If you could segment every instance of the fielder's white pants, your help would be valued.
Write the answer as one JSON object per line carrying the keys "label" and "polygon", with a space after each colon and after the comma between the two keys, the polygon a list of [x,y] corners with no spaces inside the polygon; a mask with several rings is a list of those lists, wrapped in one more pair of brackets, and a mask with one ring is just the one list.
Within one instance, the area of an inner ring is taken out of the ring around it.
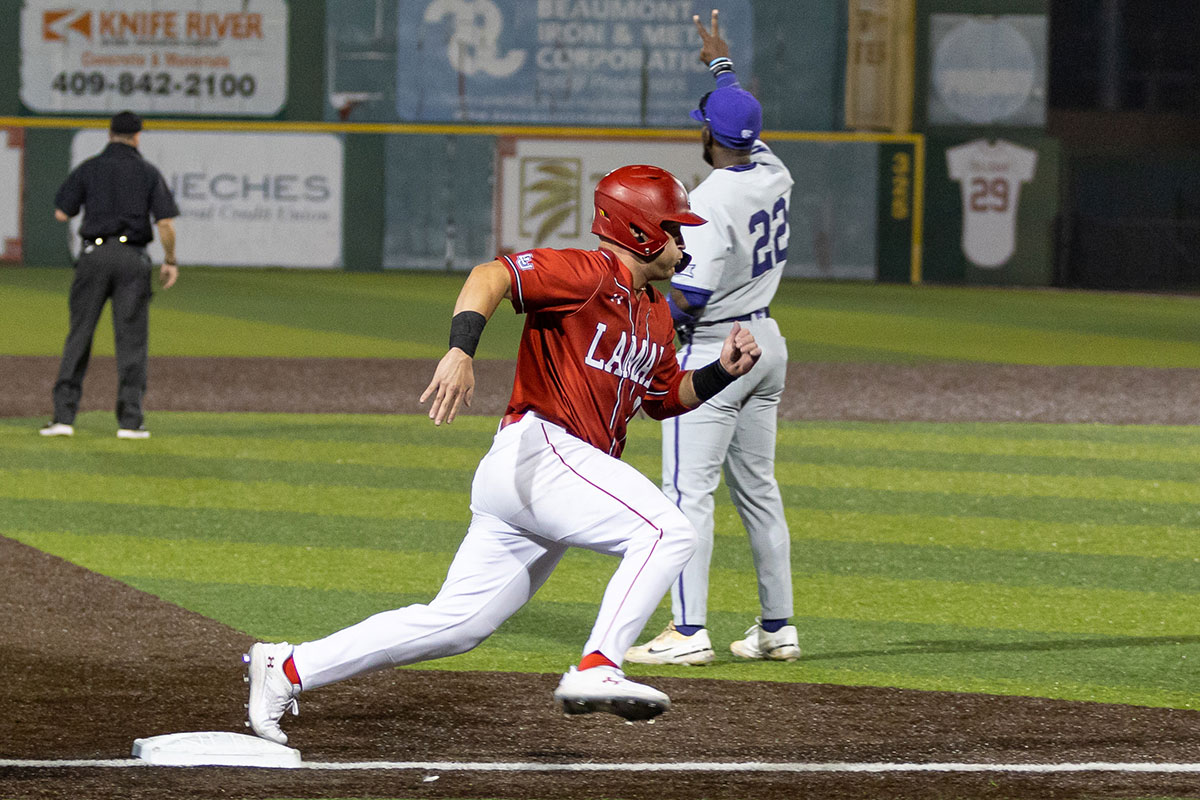
{"label": "fielder's white pants", "polygon": [[[726,483],[750,540],[763,619],[782,619],[793,615],[793,599],[789,534],[779,487],[774,474],[778,407],[785,387],[787,347],[774,319],[766,318],[738,323],[751,331],[764,352],[752,371],[688,414],[663,421],[663,491],[682,511],[700,535],[696,551],[672,586],[672,607],[675,624],[706,625],[710,564],[714,541],[713,497],[724,467]],[[677,356],[683,369],[697,369],[717,359],[732,324],[697,327],[691,343],[680,348]]]}
{"label": "fielder's white pants", "polygon": [[474,649],[535,594],[569,547],[574,546],[622,557],[606,588],[595,624],[582,653],[598,651],[618,665],[695,548],[696,534],[688,520],[654,484],[634,468],[567,433],[564,429],[530,413],[497,433],[492,446],[477,468],[472,487],[472,522],[437,596],[431,602],[380,613],[320,640],[298,645],[292,655],[304,689],[316,688],[374,670],[454,655]]}

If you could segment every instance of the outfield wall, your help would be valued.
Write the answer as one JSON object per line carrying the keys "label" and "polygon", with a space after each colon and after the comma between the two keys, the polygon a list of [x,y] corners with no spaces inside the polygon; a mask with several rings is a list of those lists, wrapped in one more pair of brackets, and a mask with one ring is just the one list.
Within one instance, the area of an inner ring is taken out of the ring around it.
{"label": "outfield wall", "polygon": [[[391,268],[464,269],[509,248],[589,245],[587,188],[605,169],[635,160],[664,164],[693,185],[705,174],[687,112],[712,80],[695,58],[694,12],[707,19],[708,0],[187,0],[76,0],[0,0],[17,24],[0,31],[0,125],[23,130],[0,169],[20,163],[21,202],[0,207],[1,258],[39,264],[67,263],[69,235],[48,218],[53,189],[86,149],[75,134],[127,106],[149,118],[145,147],[169,174],[183,205],[180,256],[186,262],[374,270]],[[789,275],[821,278],[1044,285],[1054,281],[1056,219],[1060,193],[1059,144],[1045,133],[1047,0],[920,0],[911,6],[917,135],[860,137],[842,133],[848,28],[848,4],[826,0],[727,0],[721,17],[743,80],[762,99],[768,139],[798,178],[790,218]]]}
{"label": "outfield wall", "polygon": [[[355,269],[465,269],[500,252],[534,246],[590,246],[590,187],[603,172],[631,160],[662,164],[695,186],[707,172],[688,113],[712,79],[697,59],[693,13],[708,17],[708,0],[537,0],[340,0],[336,2],[277,0],[116,3],[111,0],[0,0],[16,24],[0,32],[0,124],[14,131],[1,168],[13,174],[7,205],[0,208],[1,258],[33,264],[66,264],[77,245],[68,230],[50,219],[54,190],[71,167],[103,145],[102,133],[91,130],[118,109],[131,108],[148,118],[142,149],[167,175],[181,205],[179,256],[184,263]],[[918,137],[889,138],[800,132],[840,128],[847,13],[844,4],[815,0],[730,0],[722,5],[722,30],[738,60],[740,77],[762,99],[767,136],[798,179],[789,226],[789,275],[830,278],[909,280],[920,274],[914,216]]]}
{"label": "outfield wall", "polygon": [[[500,253],[540,246],[591,247],[591,187],[600,174],[626,161],[633,147],[640,160],[670,168],[692,187],[707,175],[694,130],[587,129],[331,123],[237,122],[211,123],[153,120],[144,135],[142,151],[162,168],[180,206],[178,255],[184,264],[373,269],[467,269]],[[765,134],[796,177],[789,223],[789,277],[903,281],[919,279],[922,138],[914,135],[820,134],[779,131]],[[103,119],[5,119],[20,145],[23,227],[12,251],[29,264],[66,265],[75,237],[52,217],[54,192],[70,167],[104,145]]]}

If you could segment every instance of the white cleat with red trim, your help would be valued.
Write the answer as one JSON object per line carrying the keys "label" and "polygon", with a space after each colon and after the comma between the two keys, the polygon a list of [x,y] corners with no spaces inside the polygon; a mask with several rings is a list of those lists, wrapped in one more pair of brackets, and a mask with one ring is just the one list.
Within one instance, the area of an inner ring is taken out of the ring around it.
{"label": "white cleat with red trim", "polygon": [[629,721],[650,720],[670,708],[670,698],[664,693],[651,687],[628,680],[619,668],[607,666],[599,666],[579,671],[574,665],[562,678],[554,694],[555,700],[561,703],[564,713],[570,715],[584,714],[603,711],[617,715]]}
{"label": "white cleat with red trim", "polygon": [[283,664],[292,653],[293,647],[286,642],[275,644],[255,643],[242,658],[248,665],[249,701],[247,705],[248,719],[247,725],[260,737],[278,744],[286,744],[288,737],[281,729],[279,724],[286,711],[290,709],[293,715],[298,715],[298,705],[296,699],[301,688],[293,684],[284,673]]}

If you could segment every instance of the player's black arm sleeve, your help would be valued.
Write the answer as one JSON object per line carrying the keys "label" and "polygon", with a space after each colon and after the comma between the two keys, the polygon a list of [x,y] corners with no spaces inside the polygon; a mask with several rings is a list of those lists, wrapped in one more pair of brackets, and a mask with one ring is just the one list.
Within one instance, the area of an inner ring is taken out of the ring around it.
{"label": "player's black arm sleeve", "polygon": [[706,402],[738,378],[726,370],[717,359],[708,365],[692,372],[692,386],[695,393],[701,402]]}
{"label": "player's black arm sleeve", "polygon": [[452,319],[449,341],[449,348],[459,348],[470,357],[474,357],[482,333],[487,321],[484,315],[476,311],[466,310],[458,313]]}

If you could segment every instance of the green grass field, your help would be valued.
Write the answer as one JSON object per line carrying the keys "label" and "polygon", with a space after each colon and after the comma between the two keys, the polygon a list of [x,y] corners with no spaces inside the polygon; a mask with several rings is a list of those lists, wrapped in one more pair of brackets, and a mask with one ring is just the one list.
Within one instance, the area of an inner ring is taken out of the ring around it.
{"label": "green grass field", "polygon": [[[810,422],[782,425],[778,469],[792,532],[797,615],[805,657],[795,665],[735,663],[725,645],[753,621],[757,604],[749,548],[723,491],[718,493],[718,538],[709,621],[721,656],[717,665],[684,673],[693,676],[945,689],[1200,709],[1196,679],[1200,649],[1200,427]],[[135,443],[115,440],[108,409],[82,415],[74,439],[45,441],[32,433],[39,419],[0,419],[0,532],[262,638],[301,640],[321,635],[379,610],[427,600],[437,589],[466,525],[469,479],[494,430],[495,419],[469,416],[437,430],[423,417],[152,413],[154,439]],[[1200,367],[1200,302],[1197,298],[786,282],[774,307],[795,360],[917,362],[926,360]],[[443,351],[450,307],[463,276],[190,270],[176,289],[155,298],[153,354],[434,357]],[[573,551],[535,600],[476,651],[425,667],[558,672],[577,657],[614,561]],[[0,354],[57,355],[65,325],[66,272],[57,270],[0,270],[0,290],[15,313],[0,321]],[[659,469],[657,424],[636,421],[626,459],[655,479]],[[484,339],[483,356],[510,357],[520,319],[502,309]],[[630,674],[681,674],[678,670],[631,666]],[[111,352],[111,334],[101,331],[96,352]],[[650,628],[666,624],[665,602]]]}
{"label": "green grass field", "polygon": [[[1129,365],[1159,367],[1200,367],[1200,298],[1072,292],[784,281],[771,310],[788,337],[791,359],[798,361],[911,363],[953,361],[1059,365]],[[152,305],[152,353],[160,355],[365,357],[441,357],[450,313],[464,274],[362,273],[261,270],[184,269],[177,288],[157,294]],[[0,355],[58,355],[66,330],[65,296],[72,274],[64,269],[0,269],[0,291],[5,299],[5,315],[0,318]],[[505,303],[490,323],[477,356],[484,358],[512,358],[521,320]],[[112,354],[111,324],[105,315],[94,349],[97,354]]]}

